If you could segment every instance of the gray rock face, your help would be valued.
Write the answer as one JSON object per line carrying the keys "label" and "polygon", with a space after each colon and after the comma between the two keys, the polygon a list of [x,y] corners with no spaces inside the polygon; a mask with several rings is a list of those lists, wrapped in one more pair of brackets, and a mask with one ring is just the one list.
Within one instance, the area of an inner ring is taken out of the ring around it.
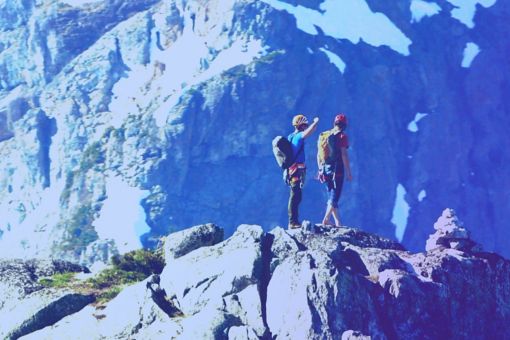
{"label": "gray rock face", "polygon": [[14,305],[6,304],[0,312],[4,321],[0,327],[0,337],[7,339],[15,339],[52,325],[69,315],[76,313],[96,299],[91,295],[80,294],[69,291],[42,290],[31,294],[23,299],[23,301],[16,301]]}
{"label": "gray rock face", "polygon": [[[264,233],[261,227],[257,226],[241,225],[232,237],[221,243],[208,247],[198,249],[172,261],[164,270],[161,275],[161,286],[169,296],[175,296],[180,310],[186,315],[194,316],[186,324],[185,328],[191,326],[194,320],[200,320],[204,318],[211,321],[208,329],[190,329],[197,338],[217,338],[228,333],[229,328],[233,326],[247,326],[255,335],[263,336],[266,330],[262,318],[262,308],[259,290],[263,273],[263,248],[262,244]],[[189,271],[192,266],[194,270]]]}
{"label": "gray rock face", "polygon": [[183,256],[196,249],[206,246],[211,246],[223,241],[223,229],[213,224],[206,224],[204,225],[197,226],[175,233],[174,233],[167,237],[164,243],[164,253],[166,262],[169,263],[174,259]]}
{"label": "gray rock face", "polygon": [[[279,227],[265,234],[260,226],[242,225],[229,239],[212,245],[206,243],[178,257],[172,257],[159,278],[155,276],[126,289],[101,310],[87,307],[51,326],[28,335],[26,339],[49,339],[64,338],[76,333],[79,339],[141,338],[162,339],[176,338],[189,339],[370,339],[485,339],[506,338],[510,322],[510,262],[496,254],[438,247],[424,253],[411,253],[395,242],[351,228],[314,228],[310,230],[285,230]],[[212,225],[202,225],[189,229],[195,232],[207,230],[209,235],[214,235],[218,229]],[[186,238],[173,234],[168,237],[166,246]],[[447,211],[440,219],[448,218],[452,221],[451,211]]]}
{"label": "gray rock face", "polygon": [[[403,243],[414,251],[422,250],[427,227],[446,205],[455,208],[472,228],[473,237],[487,249],[509,256],[510,233],[506,223],[510,218],[508,165],[510,154],[502,151],[509,121],[506,99],[509,70],[506,49],[509,44],[508,1],[499,0],[490,6],[476,6],[473,21],[457,18],[449,2],[439,1],[440,12],[430,16],[417,14],[408,0],[381,3],[367,0],[361,16],[374,25],[348,33],[331,29],[341,16],[361,17],[332,1],[305,0],[293,1],[189,0],[153,1],[95,1],[81,5],[70,5],[62,1],[9,0],[0,4],[0,168],[5,170],[0,174],[0,256],[68,259],[88,265],[105,260],[103,254],[122,253],[144,245],[153,245],[160,236],[206,220],[225,226],[225,235],[232,235],[235,226],[246,221],[263,224],[268,231],[286,220],[285,204],[288,188],[283,184],[269,145],[274,136],[289,133],[291,116],[299,112],[321,117],[319,131],[330,127],[333,115],[342,110],[349,116],[350,153],[355,181],[345,186],[342,207],[344,221],[394,239],[395,227],[391,222],[398,184],[402,184],[410,211]],[[309,175],[300,215],[317,222],[325,203],[324,188]],[[462,64],[467,43],[475,43],[480,51],[468,67]],[[315,174],[315,142],[308,142],[305,151],[308,156],[309,174]],[[100,257],[89,253],[100,244]],[[115,209],[122,220],[109,217]]]}
{"label": "gray rock face", "polygon": [[79,340],[92,339],[118,339],[134,337],[148,339],[167,339],[180,330],[154,301],[148,285],[152,279],[148,278],[142,282],[126,288],[104,308],[98,309],[92,306],[88,306],[76,313],[68,316],[53,326],[49,327],[37,332],[27,335],[24,339],[63,339],[71,337]]}
{"label": "gray rock face", "polygon": [[0,324],[0,339],[15,339],[55,323],[66,316],[77,312],[94,300],[93,296],[80,294],[70,291],[61,291],[54,289],[48,289],[38,282],[40,278],[48,277],[58,273],[73,272],[88,272],[88,268],[62,261],[55,261],[33,260],[29,261],[15,260],[0,260],[0,319],[4,320]]}
{"label": "gray rock face", "polygon": [[43,289],[45,287],[39,283],[39,279],[51,276],[58,273],[73,272],[82,272],[87,273],[90,271],[85,267],[64,261],[52,260],[33,260],[25,261],[17,259],[13,260],[0,260],[0,291],[1,295],[0,304],[0,310],[2,307],[2,303],[12,299],[22,299],[33,293]]}

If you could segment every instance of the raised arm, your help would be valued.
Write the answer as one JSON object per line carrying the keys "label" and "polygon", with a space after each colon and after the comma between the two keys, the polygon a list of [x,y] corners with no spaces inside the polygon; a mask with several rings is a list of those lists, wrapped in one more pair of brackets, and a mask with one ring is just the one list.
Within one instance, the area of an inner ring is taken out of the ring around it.
{"label": "raised arm", "polygon": [[319,122],[319,118],[317,117],[315,117],[312,124],[305,130],[303,132],[303,138],[305,138],[306,139],[308,137],[316,130],[318,122]]}

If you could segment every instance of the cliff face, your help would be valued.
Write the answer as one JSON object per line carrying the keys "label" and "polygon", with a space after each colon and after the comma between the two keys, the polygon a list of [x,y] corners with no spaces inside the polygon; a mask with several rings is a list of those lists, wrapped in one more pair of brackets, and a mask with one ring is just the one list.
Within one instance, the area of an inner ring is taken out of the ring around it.
{"label": "cliff face", "polygon": [[[510,70],[506,50],[509,45],[508,28],[509,3],[500,1],[456,8],[449,2],[426,3],[418,0],[381,4],[375,1],[352,1],[341,6],[332,1],[182,1],[92,2],[80,5],[76,2],[12,0],[0,4],[0,212],[0,256],[54,256],[88,264],[107,260],[112,254],[154,244],[158,236],[208,219],[224,226],[228,236],[240,222],[259,223],[270,228],[285,222],[287,192],[270,151],[272,137],[290,132],[290,118],[299,111],[322,118],[319,129],[328,129],[334,114],[341,110],[349,116],[350,153],[355,181],[344,190],[342,205],[344,221],[394,239],[395,227],[391,220],[398,186],[406,189],[404,199],[410,207],[403,243],[412,250],[422,249],[427,227],[444,206],[454,206],[472,228],[473,236],[487,248],[508,255],[509,177],[504,167],[509,161],[504,136],[510,125],[508,102],[505,96],[509,89]],[[318,221],[325,202],[323,188],[313,180],[315,140],[306,145],[310,171],[300,215]]]}
{"label": "cliff face", "polygon": [[[199,226],[169,235],[164,246],[166,264],[161,275],[154,275],[139,283],[128,287],[106,305],[84,307],[87,296],[66,291],[66,297],[74,296],[75,302],[60,297],[65,293],[45,290],[24,294],[19,302],[9,293],[31,284],[4,279],[1,299],[7,302],[0,312],[3,321],[0,336],[9,338],[24,335],[23,339],[98,339],[129,338],[158,339],[271,339],[358,339],[368,335],[373,339],[507,339],[510,331],[510,262],[496,254],[484,252],[468,235],[451,210],[446,210],[434,226],[436,230],[427,243],[428,252],[419,253],[407,252],[399,243],[351,228],[326,229],[308,224],[306,229],[288,231],[278,228],[266,233],[258,226],[242,224],[229,239],[221,241],[223,230],[213,224]],[[44,317],[48,307],[59,312],[52,321]],[[33,270],[32,280],[38,280],[48,272]],[[6,273],[6,263],[1,263],[0,270]],[[30,302],[31,310],[23,309]]]}

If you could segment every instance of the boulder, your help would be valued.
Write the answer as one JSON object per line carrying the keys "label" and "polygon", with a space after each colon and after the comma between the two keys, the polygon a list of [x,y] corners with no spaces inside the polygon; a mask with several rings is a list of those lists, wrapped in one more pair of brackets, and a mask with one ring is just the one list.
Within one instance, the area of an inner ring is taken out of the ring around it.
{"label": "boulder", "polygon": [[79,272],[86,273],[90,271],[85,267],[68,262],[57,260],[45,260],[33,259],[29,260],[14,259],[10,260],[0,260],[0,319],[9,321],[0,323],[0,338],[16,338],[53,324],[68,315],[75,313],[93,301],[94,297],[88,294],[82,294],[67,290],[48,289],[40,283],[40,279],[50,277],[56,274],[70,272]]}
{"label": "boulder", "polygon": [[0,312],[4,303],[12,299],[21,299],[30,294],[45,288],[38,279],[49,277],[55,274],[60,273],[73,272],[77,273],[81,272],[86,273],[90,272],[86,267],[65,261],[55,260],[48,260],[32,259],[28,260],[14,259],[0,259]]}
{"label": "boulder", "polygon": [[[318,339],[371,339],[505,338],[510,322],[510,261],[495,254],[438,247],[424,253],[411,253],[393,241],[352,228],[285,230],[279,227],[266,234],[259,226],[241,225],[231,237],[213,245],[205,244],[170,260],[159,277],[154,275],[144,281],[125,288],[119,295],[103,307],[88,306],[43,329],[25,328],[26,338],[48,340],[72,337],[78,339],[132,338],[149,339]],[[33,306],[32,300],[46,291],[41,290],[26,296],[20,305]],[[16,324],[21,324],[37,313],[27,309],[17,314],[23,315]],[[35,310],[47,310],[43,305]]]}
{"label": "boulder", "polygon": [[[237,326],[246,325],[261,337],[266,331],[262,317],[262,311],[261,298],[259,294],[259,286],[263,276],[263,264],[262,253],[264,233],[260,226],[248,225],[241,225],[233,235],[228,239],[215,245],[199,248],[172,260],[165,268],[161,274],[161,286],[166,292],[168,296],[174,296],[183,314],[191,317],[207,309],[219,328],[213,332],[222,332],[234,324]],[[189,321],[183,321],[184,326]],[[235,323],[229,322],[237,319]]]}
{"label": "boulder", "polygon": [[69,338],[71,333],[73,339],[87,340],[94,339],[115,339],[135,337],[142,339],[169,339],[179,334],[181,327],[169,317],[161,307],[154,301],[152,291],[149,287],[154,279],[150,277],[143,281],[125,288],[125,289],[105,306],[88,306],[80,311],[61,320],[54,325],[28,335],[25,339],[44,340]]}
{"label": "boulder", "polygon": [[213,224],[203,224],[205,225],[200,225],[181,231],[173,233],[166,237],[164,244],[164,249],[165,259],[168,263],[175,259],[185,255],[194,250],[202,247],[215,245],[223,240],[223,229]]}
{"label": "boulder", "polygon": [[25,296],[22,301],[12,300],[5,304],[1,312],[2,320],[7,320],[9,321],[0,323],[0,338],[11,339],[15,339],[43,328],[54,324],[63,318],[79,311],[84,307],[95,300],[94,296],[90,295],[76,293],[71,291],[59,291],[52,289],[44,289]]}
{"label": "boulder", "polygon": [[290,244],[287,248],[275,240],[276,247],[271,249],[273,253],[277,253],[279,249],[286,249],[286,257],[281,260],[272,273],[267,289],[266,318],[271,334],[290,339],[297,338],[318,339],[337,339],[346,330],[354,328],[362,329],[371,334],[383,334],[377,323],[378,318],[370,292],[370,282],[362,276],[344,267],[337,262],[339,247],[343,248],[339,241],[334,247],[331,237],[339,231],[334,231],[330,234],[311,234],[304,231],[300,236],[296,235],[303,243],[299,242],[299,246],[294,246],[296,240],[292,238],[286,238]]}

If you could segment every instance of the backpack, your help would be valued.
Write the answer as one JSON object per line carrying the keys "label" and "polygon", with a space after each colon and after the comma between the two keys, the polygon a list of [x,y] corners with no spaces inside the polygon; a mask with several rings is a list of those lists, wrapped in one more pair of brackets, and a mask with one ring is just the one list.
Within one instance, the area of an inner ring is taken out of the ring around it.
{"label": "backpack", "polygon": [[294,161],[292,145],[288,139],[282,136],[278,136],[273,139],[272,144],[272,150],[279,167],[283,169],[286,169],[290,167]]}
{"label": "backpack", "polygon": [[332,135],[333,131],[334,130],[328,130],[321,133],[320,134],[318,140],[317,146],[318,150],[317,155],[317,160],[320,168],[326,163],[330,160],[330,157],[333,153],[333,147],[330,143],[330,138],[328,138]]}

